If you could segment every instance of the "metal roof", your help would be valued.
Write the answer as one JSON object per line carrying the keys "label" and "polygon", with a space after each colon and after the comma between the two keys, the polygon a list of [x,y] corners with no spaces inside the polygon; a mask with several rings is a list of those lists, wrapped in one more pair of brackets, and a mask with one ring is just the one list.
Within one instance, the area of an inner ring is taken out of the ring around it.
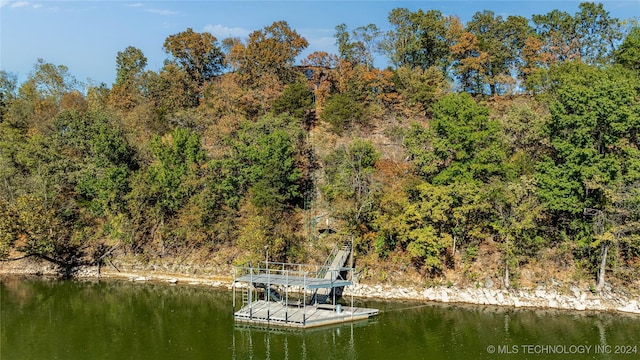
{"label": "metal roof", "polygon": [[296,286],[308,289],[329,288],[342,287],[352,285],[352,281],[338,279],[338,280],[333,281],[329,279],[301,276],[293,276],[277,274],[247,274],[240,277],[236,278],[235,282],[240,282],[256,284],[265,284],[289,286]]}

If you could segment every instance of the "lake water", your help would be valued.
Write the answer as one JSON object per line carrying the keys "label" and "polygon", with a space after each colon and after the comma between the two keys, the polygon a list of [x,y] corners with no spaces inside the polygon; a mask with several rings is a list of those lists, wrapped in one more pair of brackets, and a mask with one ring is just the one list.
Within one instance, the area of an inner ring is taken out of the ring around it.
{"label": "lake water", "polygon": [[89,359],[331,359],[349,360],[362,359],[568,359],[640,359],[640,316],[605,313],[581,313],[560,311],[526,310],[413,302],[356,301],[358,305],[382,309],[380,316],[363,322],[308,330],[259,329],[234,325],[232,314],[232,296],[230,292],[204,287],[116,281],[66,281],[4,277],[0,283],[0,360]]}

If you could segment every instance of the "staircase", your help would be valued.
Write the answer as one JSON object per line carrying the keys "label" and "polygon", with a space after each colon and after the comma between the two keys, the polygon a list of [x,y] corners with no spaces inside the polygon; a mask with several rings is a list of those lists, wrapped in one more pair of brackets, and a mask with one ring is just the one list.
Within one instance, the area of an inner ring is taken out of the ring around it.
{"label": "staircase", "polygon": [[[336,245],[326,260],[321,269],[317,274],[317,278],[322,278],[326,280],[335,281],[339,278],[341,272],[341,268],[345,266],[348,259],[351,253],[351,242],[346,241],[341,247],[338,243]],[[317,303],[325,303],[331,298],[333,289],[317,289],[311,297],[310,304]]]}

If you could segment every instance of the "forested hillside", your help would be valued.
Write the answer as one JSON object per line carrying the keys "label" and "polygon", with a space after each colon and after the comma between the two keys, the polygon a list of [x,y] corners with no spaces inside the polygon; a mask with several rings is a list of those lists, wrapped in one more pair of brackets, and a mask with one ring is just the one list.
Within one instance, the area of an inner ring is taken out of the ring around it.
{"label": "forested hillside", "polygon": [[[85,85],[77,81],[67,67],[38,59],[28,79],[20,84],[12,73],[0,72],[0,256],[6,261],[25,256],[44,259],[67,268],[123,257],[141,262],[192,262],[222,266],[264,259],[266,245],[271,261],[322,262],[326,249],[339,239],[352,239],[361,277],[383,282],[391,274],[427,284],[434,281],[473,282],[488,276],[501,280],[504,287],[517,286],[565,274],[569,279],[591,281],[596,289],[608,282],[628,284],[638,280],[640,257],[640,27],[631,20],[612,18],[601,4],[583,3],[575,14],[558,11],[538,15],[502,17],[490,11],[477,12],[467,24],[437,11],[396,9],[387,16],[392,31],[384,33],[374,23],[350,29],[345,23],[335,26],[335,38],[340,54],[316,52],[300,59],[308,41],[283,20],[253,32],[246,38],[220,39],[188,29],[165,39],[166,62],[160,71],[148,70],[145,54],[132,45],[114,55],[117,74],[113,84]],[[374,68],[374,58],[382,53],[392,65],[387,69]]]}

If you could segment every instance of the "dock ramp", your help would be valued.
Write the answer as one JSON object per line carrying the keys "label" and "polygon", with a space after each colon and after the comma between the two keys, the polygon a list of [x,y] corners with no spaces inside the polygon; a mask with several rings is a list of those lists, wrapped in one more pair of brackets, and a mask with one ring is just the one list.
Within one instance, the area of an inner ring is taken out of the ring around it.
{"label": "dock ramp", "polygon": [[[351,254],[352,247],[350,242],[345,242],[343,245],[337,244],[336,245],[330,254],[319,272],[317,277],[331,282],[335,282],[342,279],[342,273]],[[333,288],[321,288],[316,290],[310,300],[310,304],[318,303],[320,304],[328,302],[333,295],[337,291],[341,293],[342,288],[331,287]]]}

